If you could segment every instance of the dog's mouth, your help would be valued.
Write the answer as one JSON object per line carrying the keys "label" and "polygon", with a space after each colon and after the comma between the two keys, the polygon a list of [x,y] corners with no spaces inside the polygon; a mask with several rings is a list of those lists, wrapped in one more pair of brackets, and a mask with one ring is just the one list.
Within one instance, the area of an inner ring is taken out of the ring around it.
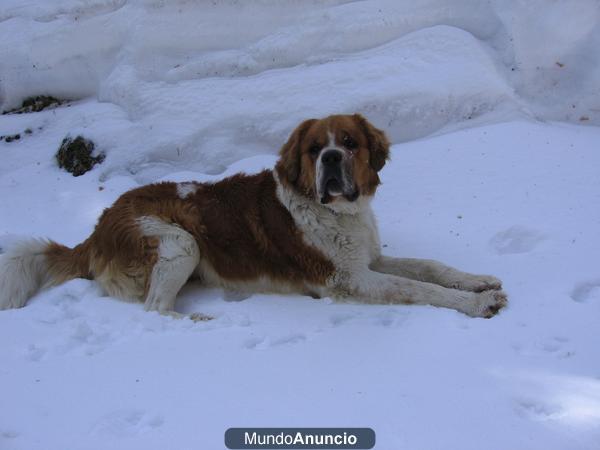
{"label": "dog's mouth", "polygon": [[343,185],[339,178],[335,176],[332,176],[325,181],[322,195],[320,201],[323,205],[331,202],[337,197],[344,196],[342,197],[351,202],[355,201],[359,195],[359,191],[354,187],[344,190]]}
{"label": "dog's mouth", "polygon": [[331,177],[325,184],[325,192],[331,196],[333,197],[342,195],[343,192],[341,183],[340,182],[336,177]]}

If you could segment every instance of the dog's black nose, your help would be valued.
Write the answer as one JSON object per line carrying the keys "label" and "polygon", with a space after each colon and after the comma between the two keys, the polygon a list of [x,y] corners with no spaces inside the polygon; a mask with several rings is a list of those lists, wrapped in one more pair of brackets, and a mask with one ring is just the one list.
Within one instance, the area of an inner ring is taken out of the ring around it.
{"label": "dog's black nose", "polygon": [[321,159],[323,164],[329,166],[335,165],[340,163],[342,160],[343,155],[340,151],[336,150],[326,150],[322,155]]}

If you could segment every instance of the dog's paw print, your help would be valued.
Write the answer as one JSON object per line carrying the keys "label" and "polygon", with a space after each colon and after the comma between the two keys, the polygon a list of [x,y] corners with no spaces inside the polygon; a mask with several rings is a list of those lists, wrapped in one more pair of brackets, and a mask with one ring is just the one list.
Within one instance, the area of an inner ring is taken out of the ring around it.
{"label": "dog's paw print", "polygon": [[265,337],[262,337],[255,336],[248,338],[244,343],[244,347],[247,349],[252,350],[256,349],[259,350],[264,349],[268,347],[268,342]]}
{"label": "dog's paw print", "polygon": [[561,408],[557,405],[550,404],[536,399],[521,399],[517,401],[517,412],[521,415],[533,420],[542,421],[550,420],[560,415],[562,412]]}
{"label": "dog's paw print", "polygon": [[600,301],[600,280],[596,280],[594,281],[590,281],[578,283],[575,287],[571,293],[571,297],[575,302],[584,303],[595,301]]}
{"label": "dog's paw print", "polygon": [[560,336],[555,336],[554,338],[548,339],[541,343],[541,349],[545,352],[552,354],[561,359],[566,359],[575,356],[576,352],[570,348],[569,341],[568,337]]}
{"label": "dog's paw print", "polygon": [[276,339],[271,342],[271,346],[291,345],[301,343],[307,340],[306,335],[299,333],[296,333],[280,337]]}
{"label": "dog's paw print", "polygon": [[357,315],[353,313],[334,313],[336,314],[332,314],[329,318],[329,323],[330,323],[332,327],[337,327],[342,325],[354,319],[356,319]]}
{"label": "dog's paw print", "polygon": [[375,324],[379,326],[388,327],[396,327],[401,325],[407,320],[408,316],[408,312],[404,310],[389,309],[381,312],[375,316]]}
{"label": "dog's paw print", "polygon": [[129,437],[147,433],[162,426],[164,422],[163,416],[157,415],[153,415],[142,411],[126,409],[115,411],[99,419],[90,432],[96,435],[111,437]]}
{"label": "dog's paw print", "polygon": [[499,232],[491,238],[490,243],[491,246],[496,253],[500,255],[526,253],[535,249],[545,238],[542,233],[538,232],[537,230],[515,225],[503,231]]}
{"label": "dog's paw print", "polygon": [[16,439],[19,435],[20,434],[15,431],[11,430],[3,430],[5,431],[0,431],[0,438],[8,440]]}
{"label": "dog's paw print", "polygon": [[305,334],[301,333],[292,333],[292,334],[281,336],[276,338],[255,336],[250,338],[245,341],[244,346],[246,349],[255,350],[264,350],[275,347],[285,346],[298,344],[306,341],[307,338]]}
{"label": "dog's paw print", "polygon": [[43,347],[38,346],[34,344],[29,344],[26,351],[26,355],[27,359],[33,362],[37,362],[43,359],[47,352],[47,349]]}

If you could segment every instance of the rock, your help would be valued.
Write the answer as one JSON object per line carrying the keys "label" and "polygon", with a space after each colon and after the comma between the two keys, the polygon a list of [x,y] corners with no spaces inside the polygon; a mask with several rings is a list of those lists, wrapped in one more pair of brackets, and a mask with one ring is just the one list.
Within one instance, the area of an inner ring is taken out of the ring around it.
{"label": "rock", "polygon": [[93,142],[78,135],[75,139],[67,136],[62,142],[56,156],[59,167],[64,169],[76,176],[82,175],[90,170],[97,164],[101,164],[105,157],[103,153],[93,156],[93,152],[95,146]]}
{"label": "rock", "polygon": [[42,96],[34,96],[26,98],[22,103],[22,106],[18,108],[8,111],[2,113],[5,114],[18,114],[34,112],[38,112],[43,110],[47,108],[60,106],[64,103],[68,102],[68,100],[61,100],[51,96],[40,95]]}

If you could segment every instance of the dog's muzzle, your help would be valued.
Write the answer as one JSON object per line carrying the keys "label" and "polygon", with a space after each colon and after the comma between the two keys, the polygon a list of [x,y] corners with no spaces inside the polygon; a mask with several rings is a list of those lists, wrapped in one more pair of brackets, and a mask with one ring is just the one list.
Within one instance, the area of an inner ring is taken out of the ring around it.
{"label": "dog's muzzle", "polygon": [[319,180],[320,185],[318,190],[320,194],[320,200],[322,204],[330,203],[335,197],[342,196],[349,201],[355,201],[359,194],[352,180],[350,173],[350,161],[347,161],[342,151],[338,150],[326,150],[321,156],[321,172]]}

